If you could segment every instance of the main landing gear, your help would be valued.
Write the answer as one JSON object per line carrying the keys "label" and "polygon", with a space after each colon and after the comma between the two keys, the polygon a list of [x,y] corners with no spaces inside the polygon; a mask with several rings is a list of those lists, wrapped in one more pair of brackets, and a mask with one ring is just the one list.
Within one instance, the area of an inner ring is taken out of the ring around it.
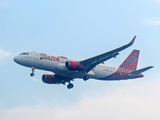
{"label": "main landing gear", "polygon": [[70,82],[67,86],[68,89],[70,89],[74,87],[75,86],[71,83]]}
{"label": "main landing gear", "polygon": [[69,83],[67,86],[68,89],[70,89],[74,87],[74,85],[70,82],[74,80],[73,79],[69,79],[71,78],[64,80],[61,81],[61,84],[66,85],[66,82]]}
{"label": "main landing gear", "polygon": [[88,74],[87,76],[86,74],[83,78],[84,81],[87,81],[89,78]]}
{"label": "main landing gear", "polygon": [[[67,81],[69,84],[67,86],[68,89],[70,89],[74,87],[74,86],[71,82],[70,84],[70,79],[69,81]],[[83,78],[84,81],[87,81],[89,78],[88,74],[87,76],[86,74]],[[63,81],[65,82],[61,84],[65,84],[66,81]]]}
{"label": "main landing gear", "polygon": [[33,67],[31,68],[32,72],[30,75],[32,78],[35,74],[34,73],[35,68]]}
{"label": "main landing gear", "polygon": [[68,89],[70,89],[74,87],[74,85],[70,82],[74,80],[73,79],[69,79],[71,80],[65,81],[69,83],[67,86]]}

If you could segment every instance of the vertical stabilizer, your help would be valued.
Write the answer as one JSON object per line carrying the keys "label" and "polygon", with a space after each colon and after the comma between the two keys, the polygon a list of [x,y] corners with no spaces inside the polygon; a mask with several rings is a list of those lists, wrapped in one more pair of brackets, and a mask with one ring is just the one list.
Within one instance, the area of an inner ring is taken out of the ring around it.
{"label": "vertical stabilizer", "polygon": [[[118,69],[115,73],[110,76],[104,79],[111,80],[120,80],[125,79],[123,80],[128,79],[132,79],[142,77],[144,76],[141,74],[140,73],[147,70],[151,68],[152,67],[146,67],[148,68],[141,69],[136,72],[138,61],[140,51],[138,50],[133,50],[130,54],[125,60],[119,67]],[[131,72],[132,74],[132,75],[130,74]]]}
{"label": "vertical stabilizer", "polygon": [[119,68],[123,68],[127,70],[128,71],[135,71],[137,68],[138,60],[140,51],[138,50],[133,50],[131,53],[126,59],[119,67]]}

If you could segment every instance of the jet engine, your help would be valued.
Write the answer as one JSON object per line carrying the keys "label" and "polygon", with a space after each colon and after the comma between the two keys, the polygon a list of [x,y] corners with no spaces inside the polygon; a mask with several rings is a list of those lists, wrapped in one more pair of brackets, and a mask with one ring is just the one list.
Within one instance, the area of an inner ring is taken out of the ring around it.
{"label": "jet engine", "polygon": [[44,83],[51,84],[60,84],[61,82],[61,80],[54,75],[52,74],[45,74],[42,76],[42,80]]}
{"label": "jet engine", "polygon": [[81,70],[82,69],[82,65],[78,62],[71,61],[67,61],[65,64],[65,67],[69,70]]}

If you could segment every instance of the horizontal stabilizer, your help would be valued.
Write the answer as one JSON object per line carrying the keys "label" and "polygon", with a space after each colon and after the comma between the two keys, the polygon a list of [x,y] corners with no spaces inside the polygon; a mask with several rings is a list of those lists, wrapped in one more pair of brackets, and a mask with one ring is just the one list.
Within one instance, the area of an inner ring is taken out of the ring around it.
{"label": "horizontal stabilizer", "polygon": [[144,68],[134,71],[130,72],[130,75],[137,75],[143,72],[152,68],[153,68],[153,66],[149,66],[149,67]]}

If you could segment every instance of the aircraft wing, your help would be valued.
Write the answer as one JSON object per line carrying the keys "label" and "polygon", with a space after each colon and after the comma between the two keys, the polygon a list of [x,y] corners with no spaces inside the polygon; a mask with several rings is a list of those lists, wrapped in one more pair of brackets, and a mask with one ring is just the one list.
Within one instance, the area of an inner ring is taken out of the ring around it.
{"label": "aircraft wing", "polygon": [[84,64],[85,69],[87,73],[91,70],[97,65],[104,62],[105,61],[113,57],[115,57],[120,53],[117,53],[129,47],[133,44],[136,37],[135,35],[134,38],[131,40],[132,41],[127,44],[118,48],[102,54],[96,56],[82,61],[80,62],[83,66]]}

